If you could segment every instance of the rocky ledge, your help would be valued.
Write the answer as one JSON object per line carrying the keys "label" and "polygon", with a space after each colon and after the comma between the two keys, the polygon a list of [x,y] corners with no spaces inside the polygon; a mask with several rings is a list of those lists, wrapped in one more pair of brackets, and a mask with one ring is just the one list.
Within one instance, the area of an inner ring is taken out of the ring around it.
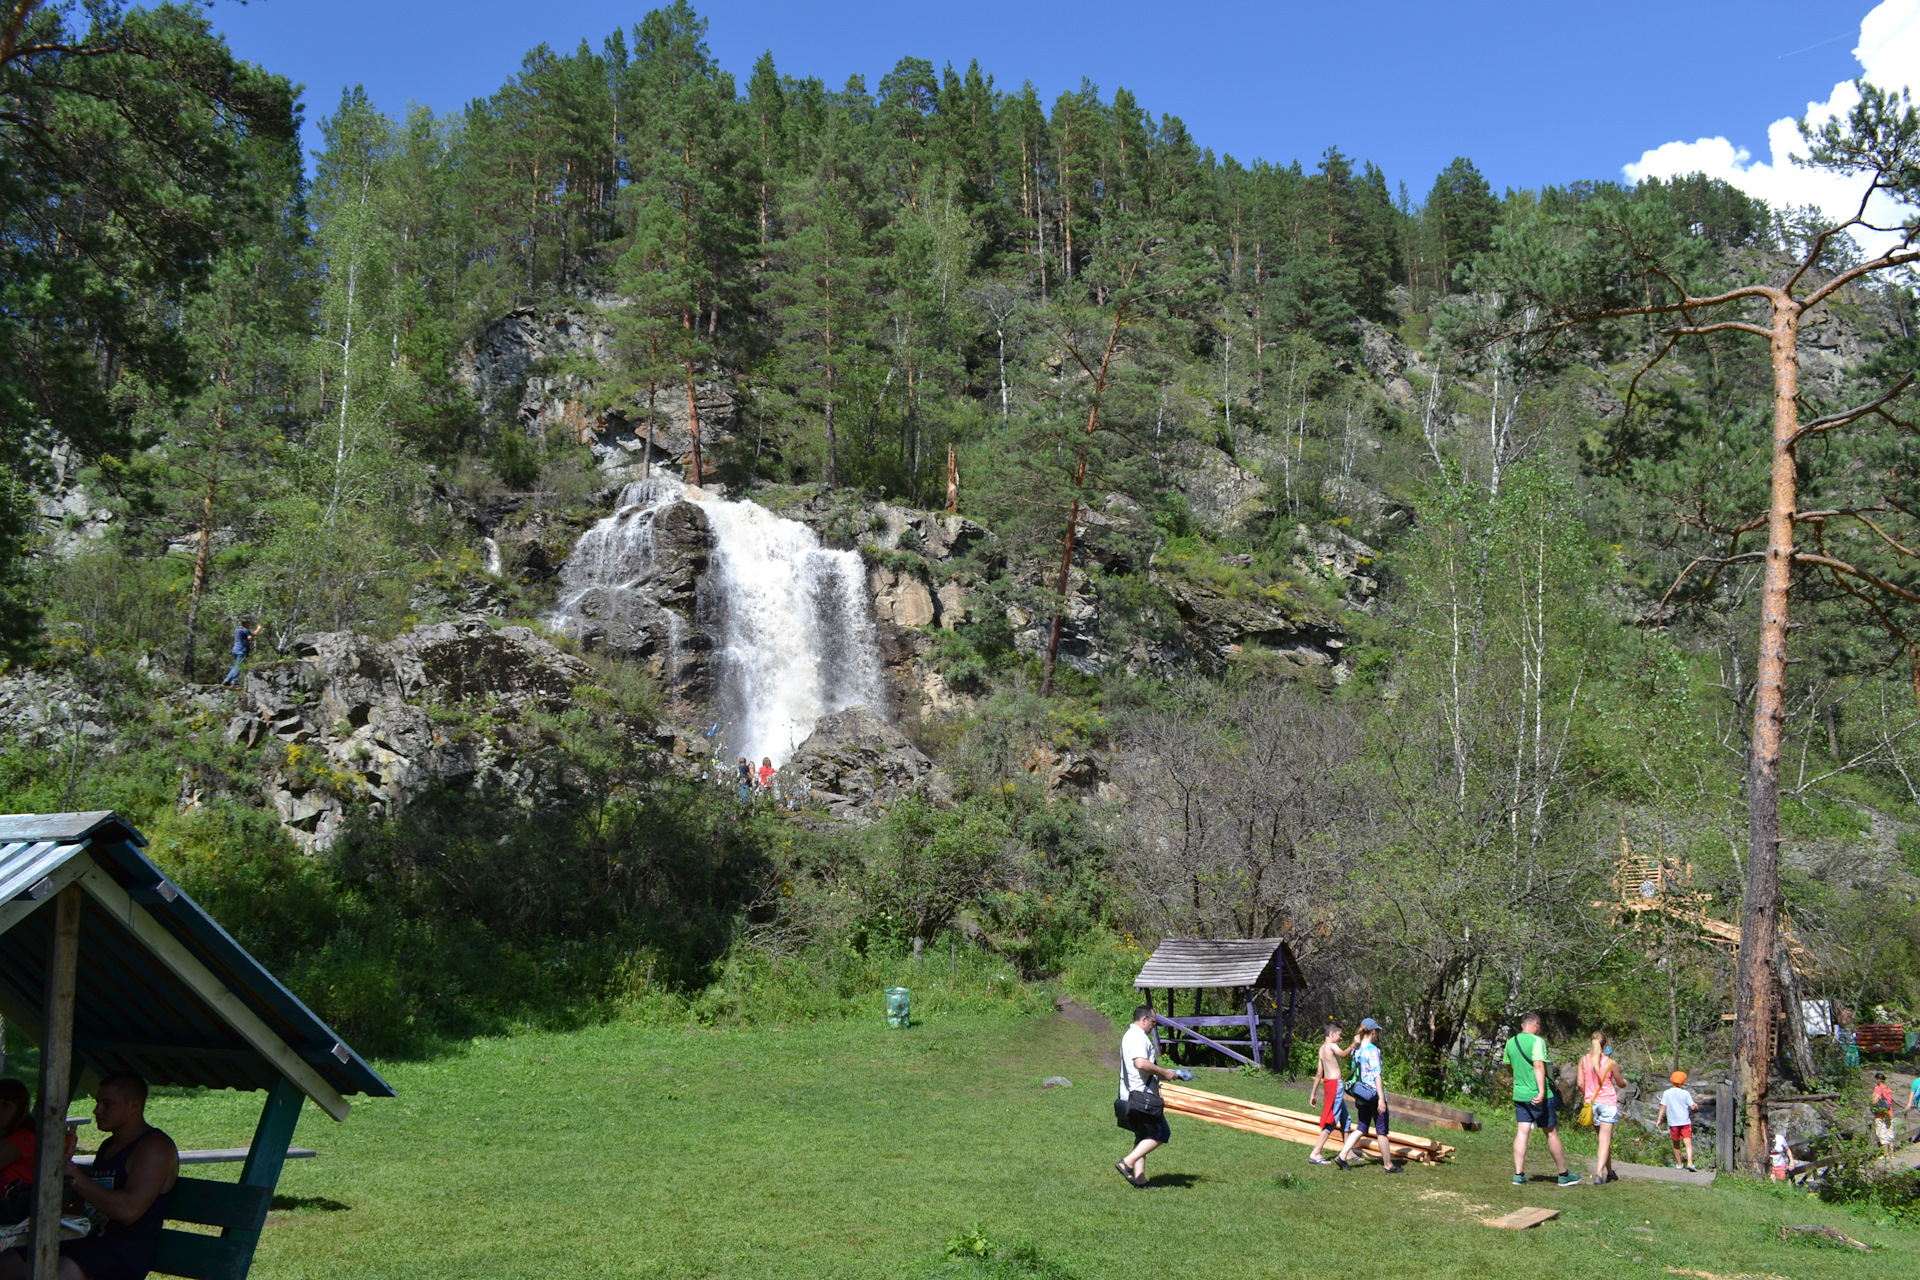
{"label": "rocky ledge", "polygon": [[[296,636],[290,660],[266,664],[245,674],[238,712],[226,727],[227,741],[251,747],[272,737],[291,747],[268,783],[269,800],[290,832],[308,849],[324,849],[336,837],[352,803],[366,803],[372,816],[390,813],[434,785],[538,800],[565,785],[551,751],[524,719],[532,710],[555,715],[572,705],[573,689],[593,679],[591,668],[525,627],[492,627],[482,620],[424,625],[383,644],[349,631]],[[627,725],[636,742],[649,739],[650,725]],[[192,781],[183,791],[183,803],[194,803]]]}

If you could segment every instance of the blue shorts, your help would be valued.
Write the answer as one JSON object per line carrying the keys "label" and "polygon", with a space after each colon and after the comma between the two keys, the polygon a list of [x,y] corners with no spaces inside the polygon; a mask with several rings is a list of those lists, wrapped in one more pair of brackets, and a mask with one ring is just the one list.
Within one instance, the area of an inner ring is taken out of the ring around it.
{"label": "blue shorts", "polygon": [[1557,1109],[1557,1100],[1550,1090],[1541,1103],[1536,1104],[1528,1101],[1515,1100],[1516,1123],[1533,1125],[1546,1130],[1556,1129],[1558,1124]]}

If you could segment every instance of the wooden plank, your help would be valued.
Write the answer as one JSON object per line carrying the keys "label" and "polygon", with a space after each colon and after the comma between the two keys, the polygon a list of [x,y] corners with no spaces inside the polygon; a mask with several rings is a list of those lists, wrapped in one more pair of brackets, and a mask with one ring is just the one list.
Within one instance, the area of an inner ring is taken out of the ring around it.
{"label": "wooden plank", "polygon": [[[247,1160],[250,1151],[248,1147],[217,1149],[183,1150],[178,1153],[179,1164],[239,1163]],[[314,1149],[290,1148],[286,1152],[284,1159],[316,1158],[318,1153]],[[73,1159],[75,1164],[83,1168],[90,1167],[94,1159],[93,1154],[78,1154]]]}
{"label": "wooden plank", "polygon": [[80,879],[89,893],[162,961],[167,967],[220,1015],[227,1024],[335,1120],[345,1120],[351,1105],[299,1055],[143,907],[135,903],[119,883],[96,865],[90,865]]}
{"label": "wooden plank", "polygon": [[[1271,1137],[1311,1145],[1319,1139],[1319,1124],[1316,1116],[1166,1083],[1160,1091],[1169,1111]],[[1397,1134],[1389,1136],[1390,1148],[1395,1157],[1431,1163],[1452,1157],[1455,1149],[1424,1137]],[[1361,1138],[1355,1149],[1378,1151],[1377,1139],[1371,1135]]]}
{"label": "wooden plank", "polygon": [[65,1183],[60,1173],[66,1157],[66,1114],[71,1078],[72,1047],[81,895],[78,885],[70,885],[59,893],[47,959],[43,1007],[45,1018],[41,1055],[38,1123],[36,1133],[36,1196],[32,1221],[32,1280],[56,1280],[59,1264],[59,1218]]}
{"label": "wooden plank", "polygon": [[1168,1023],[1180,1031],[1183,1035],[1208,1046],[1244,1064],[1253,1065],[1252,1060],[1221,1043],[1188,1026],[1182,1025],[1169,1019]]}
{"label": "wooden plank", "polygon": [[1715,1084],[1716,1106],[1716,1119],[1715,1148],[1717,1168],[1733,1169],[1736,1125],[1734,1094],[1731,1083],[1723,1081]]}
{"label": "wooden plank", "polygon": [[1408,1095],[1389,1092],[1387,1097],[1390,1114],[1396,1119],[1403,1118],[1426,1127],[1439,1127],[1467,1131],[1478,1131],[1482,1126],[1475,1112]]}
{"label": "wooden plank", "polygon": [[1528,1207],[1517,1210],[1500,1218],[1486,1221],[1486,1225],[1503,1229],[1520,1230],[1529,1229],[1559,1216],[1560,1210]]}

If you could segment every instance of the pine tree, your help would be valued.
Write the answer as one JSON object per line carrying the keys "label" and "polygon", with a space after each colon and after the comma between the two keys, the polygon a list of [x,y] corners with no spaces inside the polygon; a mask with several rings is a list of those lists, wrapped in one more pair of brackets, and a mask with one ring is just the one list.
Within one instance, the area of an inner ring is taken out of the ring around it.
{"label": "pine tree", "polygon": [[1500,205],[1483,177],[1467,157],[1456,157],[1436,178],[1423,209],[1423,227],[1434,246],[1437,270],[1432,286],[1443,294],[1453,289],[1457,272],[1475,255],[1491,247]]}

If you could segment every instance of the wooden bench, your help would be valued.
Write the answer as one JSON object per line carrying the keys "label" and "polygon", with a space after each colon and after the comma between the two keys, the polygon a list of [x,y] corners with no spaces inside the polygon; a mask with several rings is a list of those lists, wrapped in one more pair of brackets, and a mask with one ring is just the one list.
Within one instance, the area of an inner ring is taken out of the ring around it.
{"label": "wooden bench", "polygon": [[[234,1148],[179,1151],[178,1156],[180,1165],[208,1163],[243,1163],[249,1155],[249,1148]],[[286,1159],[315,1158],[317,1154],[313,1149],[289,1148],[286,1154]],[[73,1156],[74,1163],[84,1168],[92,1166],[94,1154],[87,1153]]]}
{"label": "wooden bench", "polygon": [[1855,1028],[1856,1044],[1861,1053],[1901,1054],[1905,1049],[1905,1028],[1903,1024],[1866,1024]]}
{"label": "wooden bench", "polygon": [[166,1220],[222,1229],[219,1236],[163,1227],[152,1271],[195,1280],[244,1280],[266,1219],[273,1192],[268,1188],[182,1177],[177,1182]]}

